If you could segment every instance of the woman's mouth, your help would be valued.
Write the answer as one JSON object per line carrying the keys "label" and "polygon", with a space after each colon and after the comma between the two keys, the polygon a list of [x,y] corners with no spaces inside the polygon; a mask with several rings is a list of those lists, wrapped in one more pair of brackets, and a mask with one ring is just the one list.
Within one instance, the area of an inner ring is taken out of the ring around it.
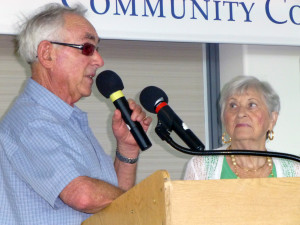
{"label": "woman's mouth", "polygon": [[235,126],[237,127],[250,127],[248,124],[244,123],[240,123]]}

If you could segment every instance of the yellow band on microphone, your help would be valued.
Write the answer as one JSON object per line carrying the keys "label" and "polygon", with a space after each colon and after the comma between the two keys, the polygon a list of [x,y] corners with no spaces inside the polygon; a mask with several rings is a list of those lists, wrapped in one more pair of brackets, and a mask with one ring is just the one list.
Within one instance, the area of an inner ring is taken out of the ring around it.
{"label": "yellow band on microphone", "polygon": [[120,90],[118,91],[117,91],[111,94],[110,97],[111,101],[113,102],[118,99],[122,97],[124,97],[124,96],[121,90]]}

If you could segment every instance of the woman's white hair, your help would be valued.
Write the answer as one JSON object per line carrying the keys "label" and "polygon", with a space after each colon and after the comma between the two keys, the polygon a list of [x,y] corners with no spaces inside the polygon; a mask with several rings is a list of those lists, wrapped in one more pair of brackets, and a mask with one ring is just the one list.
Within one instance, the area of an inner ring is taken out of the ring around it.
{"label": "woman's white hair", "polygon": [[224,113],[226,101],[232,96],[236,94],[242,94],[246,92],[249,88],[254,88],[259,93],[261,93],[265,100],[269,113],[275,112],[279,113],[280,109],[280,99],[278,95],[271,86],[270,84],[264,81],[261,81],[256,78],[252,76],[238,76],[226,83],[222,89],[220,97],[221,118],[222,122],[224,118]]}
{"label": "woman's white hair", "polygon": [[78,14],[76,15],[84,16],[86,11],[81,5],[77,5],[71,8],[65,7],[63,5],[56,3],[51,3],[44,6],[39,13],[28,19],[22,24],[20,33],[17,38],[19,47],[18,51],[21,57],[30,64],[37,60],[37,49],[40,42],[44,40],[53,41],[57,41],[62,38],[61,35],[62,35],[61,30],[64,24],[64,15],[68,13]]}

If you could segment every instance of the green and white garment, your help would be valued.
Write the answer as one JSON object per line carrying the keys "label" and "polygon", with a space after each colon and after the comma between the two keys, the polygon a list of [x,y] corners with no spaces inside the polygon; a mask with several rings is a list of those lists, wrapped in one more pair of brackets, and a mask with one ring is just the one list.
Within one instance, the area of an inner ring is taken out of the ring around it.
{"label": "green and white garment", "polygon": [[[220,179],[222,171],[224,158],[226,156],[220,155],[222,156],[195,156],[190,159],[187,166],[185,173],[184,180],[203,180]],[[276,170],[277,177],[300,177],[300,163],[290,160],[278,158],[272,158],[275,166]],[[216,150],[223,150],[227,149],[228,145],[224,145]]]}

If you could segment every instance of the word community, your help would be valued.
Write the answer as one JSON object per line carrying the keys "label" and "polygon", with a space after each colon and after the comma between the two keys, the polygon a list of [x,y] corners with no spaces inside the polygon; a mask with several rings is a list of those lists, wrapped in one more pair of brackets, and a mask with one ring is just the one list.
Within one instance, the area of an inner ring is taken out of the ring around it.
{"label": "word community", "polygon": [[[168,18],[179,20],[183,19],[205,21],[219,21],[242,22],[252,23],[256,19],[257,11],[263,10],[265,14],[265,18],[272,23],[277,24],[282,24],[289,23],[295,25],[300,25],[300,0],[257,0],[232,1],[210,0],[90,0],[90,7],[93,12],[98,15],[107,15],[137,17],[159,18],[163,19]],[[65,6],[69,6],[68,2],[72,0],[62,0],[62,2]],[[280,13],[273,8],[281,8]],[[257,18],[258,21],[263,18]]]}

